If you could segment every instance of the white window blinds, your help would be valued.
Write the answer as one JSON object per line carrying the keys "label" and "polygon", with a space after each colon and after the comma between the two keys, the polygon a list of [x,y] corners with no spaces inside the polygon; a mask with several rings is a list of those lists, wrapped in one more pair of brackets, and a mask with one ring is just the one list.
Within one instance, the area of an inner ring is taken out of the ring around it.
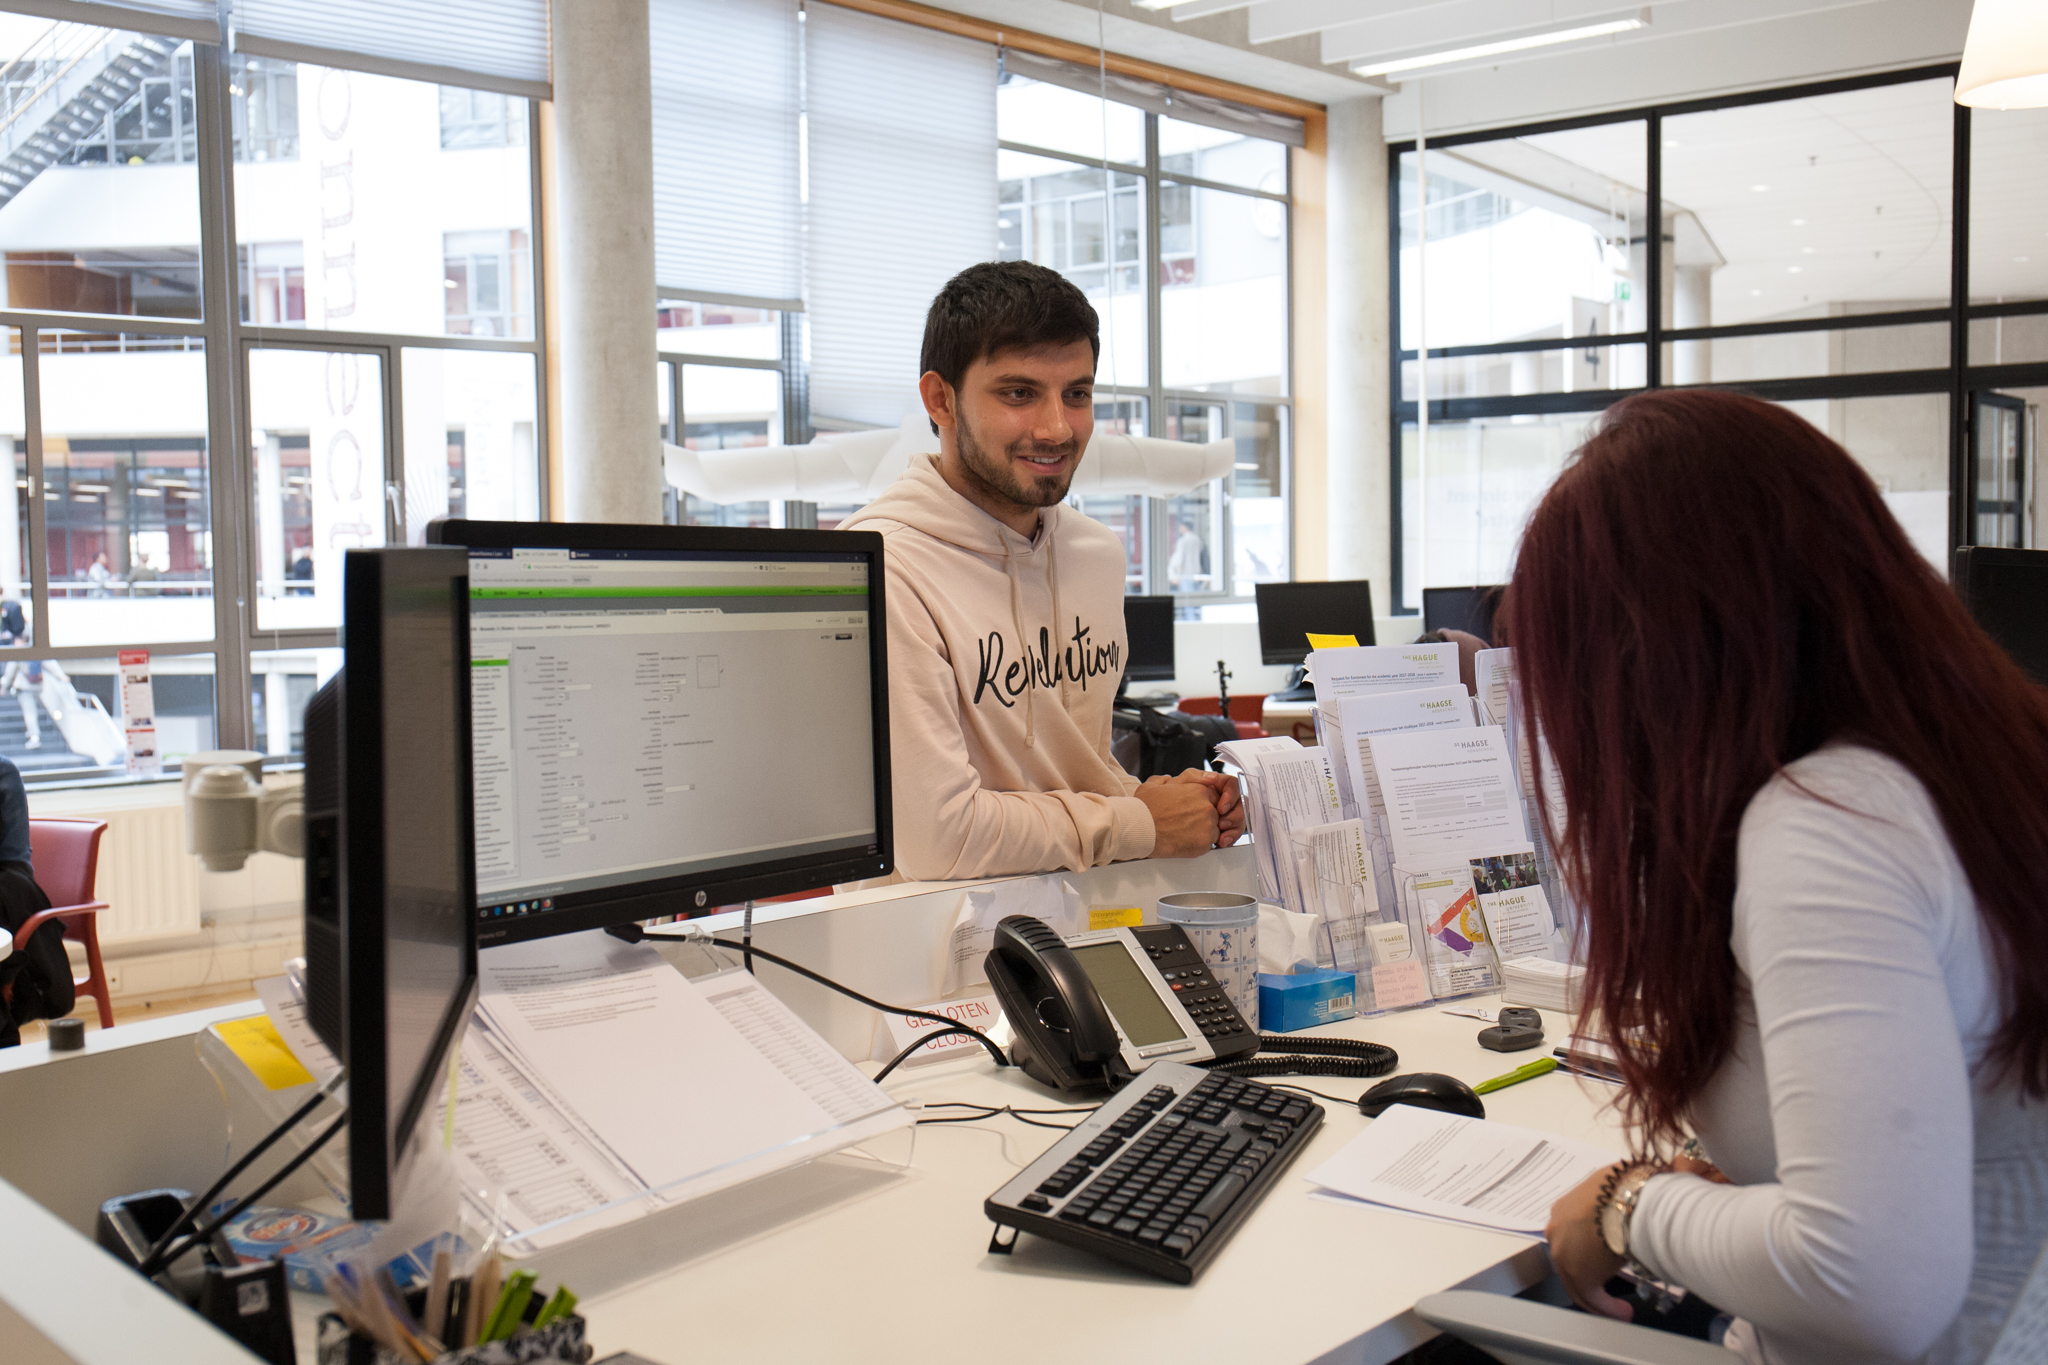
{"label": "white window blinds", "polygon": [[427,5],[414,0],[234,0],[232,15],[235,50],[259,55],[541,99],[551,98],[549,0],[439,0]]}
{"label": "white window blinds", "polygon": [[161,35],[210,44],[221,42],[220,25],[215,0],[120,0],[108,3],[74,0],[6,0],[5,10],[54,20]]}
{"label": "white window blinds", "polygon": [[802,295],[798,116],[800,33],[795,0],[650,0],[650,52],[652,67],[656,281],[663,297],[791,308]]}
{"label": "white window blinds", "polygon": [[951,274],[997,253],[996,52],[992,46],[820,3],[809,8],[806,66],[809,143],[809,250],[810,394],[814,421],[840,419],[893,427],[918,406],[915,392],[924,319],[930,301]]}

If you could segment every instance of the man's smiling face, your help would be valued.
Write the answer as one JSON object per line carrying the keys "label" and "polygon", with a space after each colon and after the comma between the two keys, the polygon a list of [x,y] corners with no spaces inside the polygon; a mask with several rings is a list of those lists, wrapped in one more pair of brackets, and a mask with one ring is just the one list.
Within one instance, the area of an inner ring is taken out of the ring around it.
{"label": "man's smiling face", "polygon": [[987,511],[1023,531],[1036,522],[1036,510],[1064,499],[1093,429],[1094,353],[1086,339],[1062,345],[1001,352],[972,362],[956,391],[933,374],[925,376],[926,403],[942,433],[941,469],[949,484]]}

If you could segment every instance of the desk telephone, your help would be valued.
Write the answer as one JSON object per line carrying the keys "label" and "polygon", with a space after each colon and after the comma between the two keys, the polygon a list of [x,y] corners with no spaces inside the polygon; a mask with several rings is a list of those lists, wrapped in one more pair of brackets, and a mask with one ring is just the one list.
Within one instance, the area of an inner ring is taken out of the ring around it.
{"label": "desk telephone", "polygon": [[1235,1009],[1178,924],[1092,931],[1065,940],[1038,919],[1011,915],[998,922],[986,974],[1013,1029],[1012,1060],[1036,1081],[1062,1090],[1117,1089],[1158,1060],[1203,1064],[1258,1051],[1260,1036]]}

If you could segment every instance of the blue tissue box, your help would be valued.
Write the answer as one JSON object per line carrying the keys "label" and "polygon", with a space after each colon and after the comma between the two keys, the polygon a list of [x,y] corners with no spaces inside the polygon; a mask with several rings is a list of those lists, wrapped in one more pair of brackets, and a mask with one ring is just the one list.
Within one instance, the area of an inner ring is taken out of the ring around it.
{"label": "blue tissue box", "polygon": [[1260,1029],[1269,1032],[1288,1032],[1349,1019],[1356,1015],[1354,972],[1320,969],[1297,974],[1258,974]]}

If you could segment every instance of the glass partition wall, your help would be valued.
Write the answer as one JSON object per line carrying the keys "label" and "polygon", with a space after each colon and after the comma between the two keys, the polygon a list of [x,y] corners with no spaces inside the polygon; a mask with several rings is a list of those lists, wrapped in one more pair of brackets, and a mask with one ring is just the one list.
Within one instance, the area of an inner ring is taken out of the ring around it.
{"label": "glass partition wall", "polygon": [[0,746],[32,784],[121,779],[119,653],[150,651],[159,749],[172,773],[183,753],[225,745],[295,756],[311,691],[337,667],[339,558],[350,547],[419,541],[433,516],[536,517],[545,511],[531,107],[521,98],[261,57],[151,34],[15,16],[1,29],[0,260],[0,437],[13,467],[14,510],[0,524]]}
{"label": "glass partition wall", "polygon": [[1737,388],[1786,405],[1840,442],[1866,467],[1922,552],[1945,571],[1956,544],[2037,545],[2034,432],[2048,361],[2048,111],[1974,111],[1954,104],[1952,65],[1497,131],[1460,134],[1390,147],[1394,369],[1394,600],[1398,611],[1417,610],[1421,587],[1505,582],[1525,518],[1604,408],[1631,391],[1677,385]]}

